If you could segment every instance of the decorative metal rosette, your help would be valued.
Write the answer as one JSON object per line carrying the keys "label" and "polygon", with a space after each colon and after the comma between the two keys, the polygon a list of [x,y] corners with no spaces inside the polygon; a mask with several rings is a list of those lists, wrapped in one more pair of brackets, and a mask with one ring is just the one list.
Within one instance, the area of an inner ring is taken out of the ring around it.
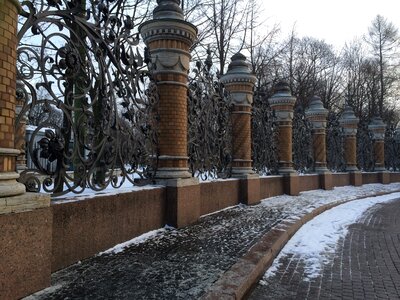
{"label": "decorative metal rosette", "polygon": [[[135,29],[137,25],[131,16],[132,11],[124,10],[120,1],[103,0],[97,1],[72,0],[22,1],[23,12],[19,20],[21,25],[18,34],[19,45],[17,55],[17,76],[22,82],[23,89],[17,93],[24,99],[24,105],[17,119],[16,128],[23,116],[28,116],[28,128],[32,129],[28,139],[27,156],[34,164],[21,174],[20,180],[26,184],[28,190],[49,192],[56,196],[68,192],[81,193],[86,189],[101,190],[109,186],[119,187],[126,181],[134,182],[151,178],[156,166],[157,158],[157,113],[154,108],[158,100],[157,88],[151,77],[151,73],[140,53],[139,36]],[[34,125],[31,119],[38,111],[43,112]]]}

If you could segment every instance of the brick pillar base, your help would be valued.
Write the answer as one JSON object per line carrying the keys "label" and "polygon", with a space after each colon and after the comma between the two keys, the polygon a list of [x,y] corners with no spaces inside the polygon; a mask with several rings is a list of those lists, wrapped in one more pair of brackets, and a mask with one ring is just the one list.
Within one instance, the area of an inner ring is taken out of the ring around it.
{"label": "brick pillar base", "polygon": [[363,183],[362,173],[358,171],[354,171],[356,172],[350,172],[350,184],[354,186],[361,186]]}
{"label": "brick pillar base", "polygon": [[332,190],[333,188],[333,182],[332,173],[328,171],[327,172],[321,173],[319,173],[320,185],[321,188],[325,190]]}
{"label": "brick pillar base", "polygon": [[201,213],[200,190],[198,179],[192,178],[188,179],[180,179],[170,180],[166,182],[167,198],[167,217],[166,215],[167,224],[179,228],[189,225],[198,221]]}
{"label": "brick pillar base", "polygon": [[378,176],[379,176],[379,179],[380,183],[385,184],[390,184],[391,182],[390,177],[390,173],[386,171],[384,172],[380,172]]}
{"label": "brick pillar base", "polygon": [[260,203],[261,198],[260,193],[260,180],[258,175],[256,174],[251,174],[253,175],[248,175],[244,178],[240,179],[240,200],[243,204],[250,205],[254,205]]}
{"label": "brick pillar base", "polygon": [[285,174],[283,178],[284,182],[284,193],[288,195],[295,196],[299,195],[300,191],[300,188],[299,175],[296,174],[298,173],[291,173],[289,174]]}

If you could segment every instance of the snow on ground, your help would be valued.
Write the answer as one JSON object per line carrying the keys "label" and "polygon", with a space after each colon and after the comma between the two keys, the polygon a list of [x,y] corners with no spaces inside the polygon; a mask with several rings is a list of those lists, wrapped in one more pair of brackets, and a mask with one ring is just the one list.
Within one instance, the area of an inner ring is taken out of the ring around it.
{"label": "snow on ground", "polygon": [[94,189],[86,188],[82,193],[78,194],[73,192],[69,192],[63,195],[59,196],[53,197],[54,203],[63,203],[79,201],[90,199],[99,196],[110,195],[114,195],[122,193],[128,193],[128,192],[144,190],[160,188],[160,185],[149,185],[139,186],[135,185],[131,182],[126,179],[123,183],[119,188],[114,188],[110,183],[105,189],[98,191],[92,190]]}
{"label": "snow on ground", "polygon": [[[324,263],[328,262],[329,255],[334,253],[336,245],[340,238],[344,238],[348,230],[348,226],[354,223],[370,208],[379,203],[385,203],[400,198],[400,192],[382,196],[366,198],[349,202],[338,206],[326,211],[313,219],[301,227],[297,233],[292,237],[282,250],[272,265],[265,274],[263,278],[264,280],[275,275],[280,266],[280,260],[286,256],[291,255],[294,257],[300,257],[306,265],[305,268],[308,279],[314,278],[319,276]],[[279,202],[289,200],[287,199],[273,199]],[[342,190],[347,190],[351,195],[351,189],[345,188]]]}
{"label": "snow on ground", "polygon": [[106,251],[98,253],[97,255],[110,254],[116,254],[122,252],[128,247],[134,245],[138,245],[145,242],[150,239],[161,234],[164,234],[167,230],[171,230],[175,228],[166,225],[164,228],[151,231],[145,233],[139,236],[125,242],[118,244],[111,248],[106,250]]}
{"label": "snow on ground", "polygon": [[358,187],[350,186],[336,187],[332,190],[316,190],[301,192],[299,196],[291,196],[285,195],[269,198],[262,200],[261,205],[271,207],[283,209],[285,211],[289,211],[291,216],[288,220],[295,220],[302,216],[304,213],[308,213],[316,208],[326,204],[337,202],[344,202],[361,197],[383,192],[391,192],[400,190],[400,183],[393,183],[388,185],[376,184],[368,184]]}

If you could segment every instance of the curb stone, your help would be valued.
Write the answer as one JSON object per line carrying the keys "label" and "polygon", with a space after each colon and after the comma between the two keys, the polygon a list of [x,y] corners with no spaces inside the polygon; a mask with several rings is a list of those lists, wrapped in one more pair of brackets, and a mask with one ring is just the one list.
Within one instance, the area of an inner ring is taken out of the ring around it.
{"label": "curb stone", "polygon": [[255,285],[262,277],[265,272],[272,264],[274,260],[282,249],[293,235],[307,222],[329,209],[348,202],[367,198],[381,196],[399,192],[400,190],[396,190],[388,192],[380,192],[369,195],[360,196],[353,199],[335,201],[331,203],[315,208],[310,212],[301,216],[297,220],[287,219],[282,221],[266,233],[250,248],[248,252],[233,265],[230,269],[225,272],[201,298],[203,300],[217,300],[243,299],[250,293]]}

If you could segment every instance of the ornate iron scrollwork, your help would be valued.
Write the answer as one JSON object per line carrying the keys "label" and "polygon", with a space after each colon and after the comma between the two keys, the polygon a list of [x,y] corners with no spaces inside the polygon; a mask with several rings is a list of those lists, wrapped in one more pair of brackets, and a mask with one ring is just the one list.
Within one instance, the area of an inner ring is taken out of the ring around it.
{"label": "ornate iron scrollwork", "polygon": [[368,120],[362,120],[359,124],[357,132],[357,160],[358,168],[363,171],[373,171],[375,165],[373,149],[373,141],[372,134],[368,128]]}
{"label": "ornate iron scrollwork", "polygon": [[400,170],[400,133],[399,129],[396,129],[395,126],[391,125],[392,126],[387,126],[385,133],[385,138],[384,142],[385,148],[385,168],[391,171],[396,171]]}
{"label": "ornate iron scrollwork", "polygon": [[231,173],[231,142],[230,107],[229,98],[218,78],[211,70],[212,66],[211,53],[208,49],[208,56],[204,63],[199,61],[196,63],[196,67],[193,71],[194,76],[189,79],[188,104],[188,122],[189,126],[188,131],[189,165],[192,175],[199,177],[204,180],[211,178],[223,178],[230,177]]}
{"label": "ornate iron scrollwork", "polygon": [[[35,167],[25,170],[21,175],[21,181],[27,185],[28,190],[49,192],[57,195],[69,192],[80,193],[88,187],[94,190],[102,190],[108,186],[119,187],[127,180],[133,183],[138,180],[151,177],[156,167],[157,147],[157,114],[154,110],[158,97],[157,89],[139,51],[139,34],[133,31],[134,25],[130,17],[122,14],[118,2],[103,0],[89,3],[79,0],[68,1],[64,0],[42,0],[40,3],[27,1],[21,3],[25,10],[20,21],[22,27],[18,33],[19,47],[17,53],[17,77],[22,81],[24,89],[17,92],[25,101],[21,112],[17,118],[16,127],[23,115],[30,115],[41,106],[46,106],[50,110],[57,111],[61,117],[56,120],[49,118],[42,120],[34,129],[29,142],[28,150]],[[39,133],[44,132],[44,137],[39,138]],[[49,167],[55,161],[56,168]]]}
{"label": "ornate iron scrollwork", "polygon": [[297,106],[294,112],[293,123],[293,135],[292,139],[293,143],[293,160],[294,168],[300,173],[307,173],[308,171],[313,169],[314,160],[313,155],[311,126],[310,122],[306,118],[304,110],[301,106]]}
{"label": "ornate iron scrollwork", "polygon": [[268,96],[266,92],[260,89],[255,92],[253,105],[252,122],[252,153],[253,167],[254,171],[261,175],[266,175],[277,174],[279,166],[278,145],[278,125],[276,121],[276,117],[268,102]]}
{"label": "ornate iron scrollwork", "polygon": [[341,172],[346,170],[346,164],[344,156],[344,136],[343,129],[340,125],[339,120],[340,114],[330,111],[327,119],[326,138],[327,163],[328,169],[335,172]]}

